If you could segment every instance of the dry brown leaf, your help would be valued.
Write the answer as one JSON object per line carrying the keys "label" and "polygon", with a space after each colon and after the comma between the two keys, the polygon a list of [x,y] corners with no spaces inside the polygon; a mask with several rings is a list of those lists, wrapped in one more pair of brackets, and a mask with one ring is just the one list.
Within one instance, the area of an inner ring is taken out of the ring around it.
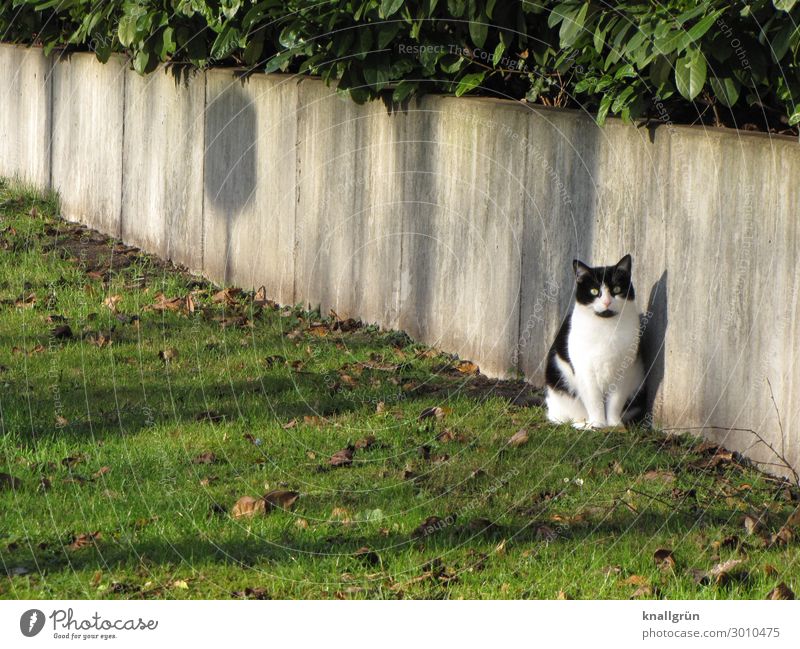
{"label": "dry brown leaf", "polygon": [[697,570],[693,571],[696,583],[706,585],[712,583],[718,585],[724,585],[728,580],[732,574],[737,572],[745,562],[745,559],[732,559],[718,564],[708,571],[701,571]]}
{"label": "dry brown leaf", "polygon": [[444,526],[446,525],[446,521],[443,521],[439,516],[430,516],[423,521],[412,533],[412,536],[424,538],[440,530]]}
{"label": "dry brown leaf", "polygon": [[57,415],[55,418],[55,425],[57,428],[61,428],[65,427],[69,425],[69,420],[64,417],[61,415]]}
{"label": "dry brown leaf", "polygon": [[308,334],[319,337],[324,337],[328,335],[329,331],[328,327],[324,324],[320,323],[313,323],[308,330]]}
{"label": "dry brown leaf", "polygon": [[275,303],[267,298],[266,288],[263,285],[256,290],[253,299],[253,304],[256,306],[271,306]]}
{"label": "dry brown leaf", "polygon": [[642,585],[637,588],[633,593],[630,598],[631,599],[644,598],[653,597],[655,593],[654,588],[650,585]]}
{"label": "dry brown leaf", "polygon": [[744,526],[746,531],[748,535],[752,535],[757,534],[762,530],[762,524],[760,520],[754,516],[747,514],[744,517]]}
{"label": "dry brown leaf", "polygon": [[672,550],[664,548],[660,548],[655,551],[653,557],[656,564],[662,570],[673,570],[676,565],[675,559]]}
{"label": "dry brown leaf", "polygon": [[234,505],[231,514],[234,518],[249,517],[258,514],[262,514],[266,513],[266,501],[262,498],[256,498],[249,496],[242,496]]}
{"label": "dry brown leaf", "polygon": [[69,325],[65,324],[56,327],[51,330],[51,336],[55,339],[63,340],[66,339],[70,339],[73,337],[73,333]]}
{"label": "dry brown leaf", "polygon": [[159,358],[165,363],[169,363],[178,358],[178,350],[173,347],[163,350],[158,353]]}
{"label": "dry brown leaf", "polygon": [[61,464],[66,468],[70,469],[77,465],[85,460],[85,456],[79,453],[75,455],[66,457],[62,459]]}
{"label": "dry brown leaf", "polygon": [[450,409],[436,406],[424,409],[419,416],[419,420],[424,420],[434,418],[437,420],[440,420],[444,418],[446,414],[449,414]]}
{"label": "dry brown leaf", "polygon": [[479,374],[479,367],[475,364],[469,361],[460,361],[456,367],[457,370],[461,373],[469,375]]}
{"label": "dry brown leaf", "polygon": [[641,586],[649,584],[649,580],[645,577],[641,575],[634,574],[621,581],[625,585],[630,585]]}
{"label": "dry brown leaf", "polygon": [[356,441],[354,445],[355,449],[368,449],[375,444],[376,440],[375,436],[370,434],[360,440]]}
{"label": "dry brown leaf", "polygon": [[766,597],[767,600],[795,600],[795,593],[784,583],[782,582],[771,590]]}
{"label": "dry brown leaf", "polygon": [[109,309],[114,313],[118,312],[117,311],[117,307],[118,303],[122,300],[122,296],[118,294],[114,295],[107,296],[103,301],[103,306]]}
{"label": "dry brown leaf", "polygon": [[93,474],[93,477],[98,478],[109,473],[111,471],[111,467],[109,466],[103,466],[97,471]]}
{"label": "dry brown leaf", "polygon": [[535,534],[536,539],[548,543],[552,542],[558,539],[558,533],[549,526],[545,524],[541,524],[536,527]]}
{"label": "dry brown leaf", "polygon": [[236,303],[236,298],[242,291],[242,289],[235,287],[230,287],[219,291],[212,296],[212,301],[215,303],[223,303],[230,306]]}
{"label": "dry brown leaf", "polygon": [[513,447],[517,447],[521,446],[525,444],[529,441],[529,437],[528,432],[524,429],[520,429],[509,439],[508,444]]}
{"label": "dry brown leaf", "polygon": [[346,508],[342,507],[337,507],[332,510],[331,515],[329,520],[332,522],[338,522],[344,524],[349,524],[352,520],[349,512]]}
{"label": "dry brown leaf", "polygon": [[182,297],[166,298],[162,292],[158,292],[155,296],[154,303],[147,308],[154,311],[178,311],[185,306],[185,301]]}
{"label": "dry brown leaf", "polygon": [[768,541],[768,547],[783,546],[789,545],[794,540],[794,534],[790,528],[786,526],[782,526],[777,533],[771,535]]}
{"label": "dry brown leaf", "polygon": [[95,544],[102,536],[101,532],[97,531],[98,532],[87,533],[81,534],[73,537],[72,542],[68,545],[68,549],[75,550]]}
{"label": "dry brown leaf", "polygon": [[0,473],[0,490],[8,489],[15,490],[15,491],[21,488],[22,484],[21,480],[7,473]]}
{"label": "dry brown leaf", "polygon": [[370,565],[378,565],[380,562],[380,557],[375,551],[368,547],[364,546],[359,548],[354,552],[353,556],[358,559]]}
{"label": "dry brown leaf", "polygon": [[204,452],[193,458],[192,463],[195,464],[209,464],[216,463],[217,459],[216,455],[212,452]]}
{"label": "dry brown leaf", "polygon": [[291,510],[300,496],[298,492],[287,490],[272,490],[265,494],[263,498],[267,506],[267,511],[270,511],[276,508],[286,510]]}
{"label": "dry brown leaf", "polygon": [[329,460],[329,465],[334,468],[350,466],[352,464],[353,454],[353,450],[350,446],[335,453]]}
{"label": "dry brown leaf", "polygon": [[348,387],[357,387],[359,382],[351,376],[347,374],[339,374],[339,379],[342,384]]}

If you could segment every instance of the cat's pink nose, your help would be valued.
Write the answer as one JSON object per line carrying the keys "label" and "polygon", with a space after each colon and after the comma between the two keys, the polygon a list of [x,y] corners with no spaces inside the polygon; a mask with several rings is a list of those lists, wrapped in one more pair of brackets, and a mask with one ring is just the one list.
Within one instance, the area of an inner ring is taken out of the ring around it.
{"label": "cat's pink nose", "polygon": [[610,306],[611,302],[612,301],[610,297],[605,297],[601,299],[601,303],[606,309]]}

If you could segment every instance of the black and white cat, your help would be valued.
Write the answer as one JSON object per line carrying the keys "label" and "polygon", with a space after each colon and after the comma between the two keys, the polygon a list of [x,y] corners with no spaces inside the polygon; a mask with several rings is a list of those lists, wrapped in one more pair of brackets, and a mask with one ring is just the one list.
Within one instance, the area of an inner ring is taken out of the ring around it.
{"label": "black and white cat", "polygon": [[576,282],[574,307],[563,322],[548,355],[546,374],[546,403],[549,420],[558,423],[571,423],[577,428],[600,428],[619,425],[639,418],[644,414],[645,398],[643,364],[639,354],[640,320],[631,279],[631,255],[625,255],[616,265],[592,268],[577,259],[573,261]]}

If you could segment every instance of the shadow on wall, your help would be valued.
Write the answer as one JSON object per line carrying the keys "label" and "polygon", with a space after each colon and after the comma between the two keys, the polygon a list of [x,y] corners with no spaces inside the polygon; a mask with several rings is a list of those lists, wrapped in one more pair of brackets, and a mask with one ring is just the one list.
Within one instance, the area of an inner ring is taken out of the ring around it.
{"label": "shadow on wall", "polygon": [[213,207],[212,211],[206,210],[218,222],[205,225],[211,236],[225,236],[225,269],[223,281],[227,282],[231,274],[231,248],[234,221],[253,199],[256,186],[257,125],[255,106],[239,82],[233,81],[213,98],[209,98],[206,108],[205,131],[204,189],[207,203]]}
{"label": "shadow on wall", "polygon": [[668,323],[668,305],[667,286],[668,272],[666,269],[652,287],[649,295],[641,344],[642,357],[645,367],[647,387],[647,412],[652,413],[654,402],[664,376],[664,355],[666,334]]}

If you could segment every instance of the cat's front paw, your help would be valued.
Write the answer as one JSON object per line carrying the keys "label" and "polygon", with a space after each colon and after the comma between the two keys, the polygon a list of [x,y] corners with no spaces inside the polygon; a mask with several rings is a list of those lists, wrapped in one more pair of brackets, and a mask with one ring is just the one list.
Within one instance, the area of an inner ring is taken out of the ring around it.
{"label": "cat's front paw", "polygon": [[600,429],[605,427],[605,422],[593,421],[577,421],[572,424],[573,427],[580,430],[595,430]]}

